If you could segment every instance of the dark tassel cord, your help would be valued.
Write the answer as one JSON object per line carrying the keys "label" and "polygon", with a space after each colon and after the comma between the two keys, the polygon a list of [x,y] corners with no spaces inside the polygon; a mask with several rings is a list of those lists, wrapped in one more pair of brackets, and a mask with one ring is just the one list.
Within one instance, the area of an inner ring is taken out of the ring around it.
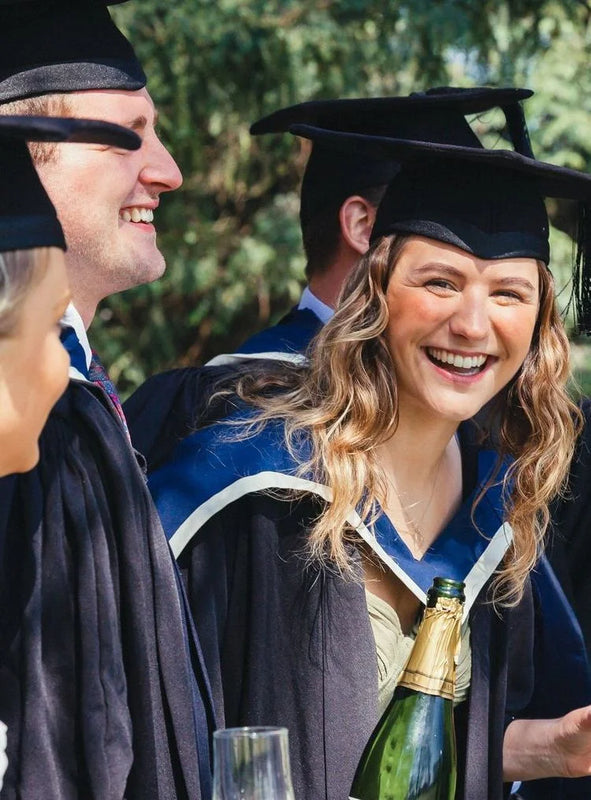
{"label": "dark tassel cord", "polygon": [[591,208],[588,202],[579,202],[579,214],[577,230],[577,248],[573,281],[573,293],[575,317],[575,328],[577,333],[591,335]]}

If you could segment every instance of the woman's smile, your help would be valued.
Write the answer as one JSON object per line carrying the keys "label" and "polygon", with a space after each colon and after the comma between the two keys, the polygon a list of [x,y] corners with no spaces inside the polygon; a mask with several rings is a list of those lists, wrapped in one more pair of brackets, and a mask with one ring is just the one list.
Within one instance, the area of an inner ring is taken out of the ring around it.
{"label": "woman's smile", "polygon": [[453,380],[479,378],[494,362],[496,357],[483,353],[469,353],[450,350],[442,348],[428,346],[423,348],[426,356],[437,369]]}

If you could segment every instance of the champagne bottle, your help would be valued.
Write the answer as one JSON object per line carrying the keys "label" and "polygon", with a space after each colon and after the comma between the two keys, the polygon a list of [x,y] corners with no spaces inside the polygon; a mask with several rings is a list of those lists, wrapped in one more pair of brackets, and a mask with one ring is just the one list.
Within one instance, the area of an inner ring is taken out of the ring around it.
{"label": "champagne bottle", "polygon": [[425,611],[415,642],[392,699],[369,740],[359,763],[351,789],[350,800],[454,800],[457,772],[455,734],[453,720],[453,704],[456,657],[459,653],[464,583],[436,577],[428,593]]}

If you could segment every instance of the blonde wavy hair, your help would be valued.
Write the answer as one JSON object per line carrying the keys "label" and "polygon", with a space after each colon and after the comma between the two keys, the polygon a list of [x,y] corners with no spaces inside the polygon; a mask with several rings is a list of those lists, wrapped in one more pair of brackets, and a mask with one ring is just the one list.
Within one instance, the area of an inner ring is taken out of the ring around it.
{"label": "blonde wavy hair", "polygon": [[[346,520],[352,509],[360,506],[361,517],[372,525],[378,504],[386,497],[386,477],[375,456],[376,446],[391,437],[398,425],[398,402],[394,365],[384,336],[389,319],[386,295],[388,284],[407,237],[390,236],[379,239],[362,258],[344,286],[337,312],[312,342],[306,367],[284,363],[252,368],[238,378],[231,390],[256,409],[256,426],[281,417],[286,423],[286,445],[297,458],[297,441],[304,432],[311,441],[311,458],[299,468],[332,489],[332,498],[315,521],[309,535],[310,558],[335,565],[344,573],[352,574],[348,543],[358,538]],[[518,374],[494,400],[482,432],[493,435],[500,462],[506,455],[514,459],[505,478],[506,518],[513,528],[514,541],[494,581],[494,600],[504,604],[514,604],[521,598],[525,581],[540,555],[549,518],[548,503],[563,489],[581,422],[581,414],[566,392],[569,376],[569,347],[564,327],[556,309],[552,275],[540,261],[540,305],[531,348]]]}

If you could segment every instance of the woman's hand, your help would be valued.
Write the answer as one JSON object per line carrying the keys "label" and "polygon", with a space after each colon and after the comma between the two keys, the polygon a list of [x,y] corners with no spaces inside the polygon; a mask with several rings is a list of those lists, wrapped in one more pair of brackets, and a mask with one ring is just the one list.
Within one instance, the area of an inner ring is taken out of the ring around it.
{"label": "woman's hand", "polygon": [[591,775],[591,705],[572,711],[560,718],[547,720],[514,720],[508,727],[505,734],[503,749],[503,781],[521,781],[552,777],[564,777],[573,778]]}

